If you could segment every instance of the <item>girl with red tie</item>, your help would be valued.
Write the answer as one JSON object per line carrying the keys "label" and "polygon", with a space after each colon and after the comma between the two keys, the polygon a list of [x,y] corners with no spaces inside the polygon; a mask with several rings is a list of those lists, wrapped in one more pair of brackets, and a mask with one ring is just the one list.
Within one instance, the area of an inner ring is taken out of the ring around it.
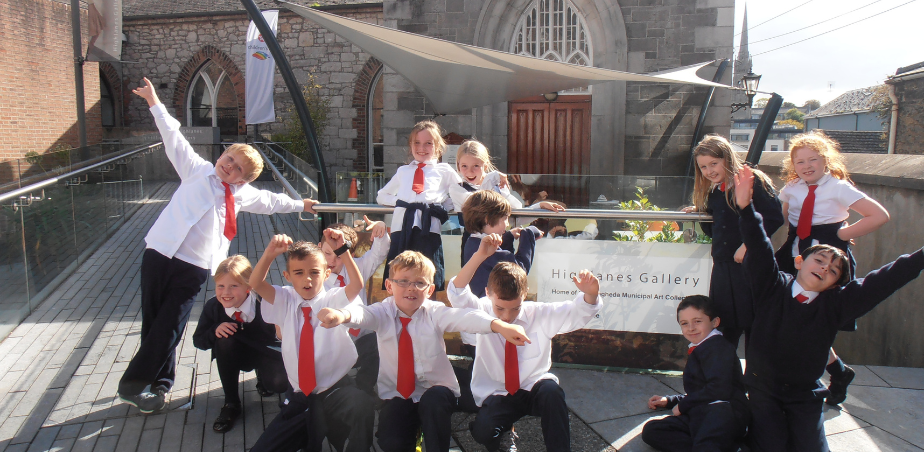
{"label": "girl with red tie", "polygon": [[[448,163],[437,163],[446,147],[438,124],[427,119],[416,124],[407,137],[412,162],[399,168],[391,179],[378,193],[376,203],[387,206],[395,206],[391,227],[391,243],[386,262],[390,261],[405,250],[418,251],[431,260],[436,267],[434,282],[437,290],[444,290],[444,266],[442,244],[440,235],[441,225],[448,220],[448,212],[454,207],[449,195],[450,187],[461,183],[462,179]],[[386,266],[383,281],[388,278],[388,267]]]}
{"label": "girl with red tie", "polygon": [[[795,135],[790,142],[790,156],[784,162],[784,177],[786,184],[780,193],[784,213],[788,218],[790,224],[787,242],[775,253],[781,271],[795,274],[794,257],[810,246],[817,244],[832,245],[844,251],[850,263],[850,278],[853,278],[856,263],[849,246],[853,239],[875,231],[889,220],[889,214],[879,203],[857,189],[850,178],[839,149],[839,144],[820,131]],[[825,401],[831,405],[837,405],[845,400],[847,387],[854,377],[854,372],[831,349],[827,369],[831,377],[829,388],[831,394]],[[849,210],[857,212],[863,218],[852,224],[848,224]],[[842,327],[842,331],[856,331],[855,320]]]}
{"label": "girl with red tie", "polygon": [[[749,281],[741,265],[746,252],[739,230],[739,210],[735,207],[734,188],[734,176],[741,170],[743,163],[734,151],[728,140],[718,135],[706,135],[694,150],[696,171],[693,194],[693,206],[683,209],[687,212],[706,212],[713,216],[712,223],[701,223],[702,231],[712,238],[712,249],[713,266],[710,283],[709,296],[716,303],[716,315],[721,318],[723,337],[736,347],[742,334],[749,329],[753,316],[753,301]],[[779,200],[775,196],[773,185],[765,174],[754,169],[755,179],[753,200],[755,208],[762,216],[765,231],[769,237],[784,223]]]}

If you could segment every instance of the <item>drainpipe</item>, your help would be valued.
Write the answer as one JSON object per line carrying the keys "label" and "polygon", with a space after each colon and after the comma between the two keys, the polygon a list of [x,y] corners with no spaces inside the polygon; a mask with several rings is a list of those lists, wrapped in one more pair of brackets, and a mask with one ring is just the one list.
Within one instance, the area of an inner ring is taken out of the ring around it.
{"label": "drainpipe", "polygon": [[894,84],[890,84],[888,94],[892,104],[888,143],[888,154],[894,154],[896,138],[899,103],[898,105],[898,98],[896,92],[896,88]]}

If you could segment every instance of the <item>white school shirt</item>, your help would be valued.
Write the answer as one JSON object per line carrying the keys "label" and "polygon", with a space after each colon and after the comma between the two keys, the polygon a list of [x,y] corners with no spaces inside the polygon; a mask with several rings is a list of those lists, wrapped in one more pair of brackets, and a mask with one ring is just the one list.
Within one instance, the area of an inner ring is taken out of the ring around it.
{"label": "white school shirt", "polygon": [[[502,188],[499,186],[500,182],[500,172],[493,171],[485,175],[481,185],[469,184],[476,190],[483,190],[494,191],[502,195],[510,204],[512,209],[518,209],[522,208],[522,202],[510,193],[509,186]],[[461,212],[465,201],[475,192],[470,192],[463,187],[460,182],[451,186],[449,193],[453,203],[455,212]]]}
{"label": "white school shirt", "polygon": [[808,298],[804,303],[809,304],[813,302],[816,297],[821,293],[818,292],[805,290],[798,282],[794,281],[792,288],[792,296],[794,299],[797,295],[802,294]]}
{"label": "white school shirt", "polygon": [[[390,236],[386,234],[379,238],[374,238],[371,248],[359,258],[354,258],[364,282],[368,282],[374,273],[385,260],[390,246]],[[324,281],[324,287],[328,290],[341,287],[337,277],[342,275],[346,286],[351,280],[346,269],[341,269],[342,274],[334,273],[332,270],[330,277]],[[363,305],[368,305],[367,292],[365,289],[360,291],[359,298]],[[355,340],[369,333],[371,330],[361,330],[359,335],[353,338]]]}
{"label": "white school shirt", "polygon": [[[558,378],[549,372],[551,364],[552,338],[556,335],[570,332],[584,327],[601,309],[601,299],[598,295],[596,306],[583,301],[584,294],[579,292],[573,300],[553,303],[537,302],[524,302],[517,317],[512,323],[523,327],[532,342],[517,347],[517,353],[521,389],[530,390],[539,380],[548,379],[558,383]],[[471,387],[476,405],[481,406],[485,399],[493,395],[508,395],[505,385],[505,339],[498,333],[478,334],[477,341],[477,352],[473,368]],[[472,293],[467,285],[463,290],[455,287],[453,279],[447,285],[447,295],[451,304],[455,307],[476,308],[494,317],[493,304],[488,297],[479,298]]]}
{"label": "white school shirt", "polygon": [[[225,217],[224,187],[216,173],[214,165],[199,156],[179,131],[180,123],[169,115],[162,103],[150,108],[163,140],[166,155],[178,173],[181,183],[171,199],[145,237],[146,247],[157,251],[169,259],[175,257],[201,268],[214,270],[220,262],[226,258],[230,242],[224,235]],[[264,214],[298,212],[304,210],[303,200],[293,200],[287,196],[257,189],[248,184],[230,185],[235,202],[235,214],[242,211]]]}
{"label": "white school shirt", "polygon": [[283,360],[289,382],[296,391],[300,392],[298,374],[299,348],[302,328],[304,324],[303,306],[311,307],[310,321],[314,331],[316,388],[311,392],[319,393],[327,390],[343,378],[356,362],[358,355],[347,328],[340,326],[328,329],[320,326],[316,314],[324,307],[340,309],[352,304],[359,305],[359,299],[348,300],[343,289],[321,290],[313,299],[305,300],[290,286],[273,286],[275,293],[275,300],[272,304],[263,299],[260,311],[265,321],[280,326],[283,338],[281,350]]}
{"label": "white school shirt", "polygon": [[[443,336],[446,331],[465,331],[475,333],[490,333],[493,318],[478,310],[449,308],[440,302],[425,300],[421,306],[411,317],[412,321],[408,325],[408,332],[413,343],[416,384],[411,398],[416,404],[427,389],[440,385],[451,390],[457,398],[461,395],[459,385],[447,355]],[[352,303],[345,309],[350,312],[351,321],[347,326],[376,330],[380,361],[377,387],[379,397],[384,400],[402,396],[397,390],[398,356],[399,339],[402,327],[400,318],[405,316],[397,307],[393,296],[367,307]]]}
{"label": "white school shirt", "polygon": [[[440,204],[448,211],[452,210],[452,202],[449,197],[450,187],[461,182],[461,178],[448,163],[439,163],[431,159],[423,169],[424,177],[424,190],[419,194],[412,190],[414,176],[419,162],[415,161],[398,168],[395,174],[385,186],[377,192],[377,203],[386,206],[395,206],[398,199],[411,203]],[[391,232],[402,231],[405,212],[405,207],[395,207],[391,227]],[[432,217],[429,231],[435,233],[440,233],[441,222],[437,219]],[[424,229],[420,224],[421,218],[420,212],[418,210],[415,215],[414,226]]]}
{"label": "white school shirt", "polygon": [[[857,201],[867,197],[864,193],[848,182],[834,177],[826,173],[818,182],[815,192],[815,201],[812,213],[812,225],[839,223],[849,218],[849,207]],[[793,225],[798,225],[803,203],[809,192],[808,184],[800,178],[786,184],[780,192],[779,197],[780,201],[788,204],[788,221]]]}
{"label": "white school shirt", "polygon": [[248,296],[240,306],[236,308],[224,308],[226,314],[233,319],[235,312],[241,312],[241,317],[245,323],[249,323],[253,321],[255,317],[255,295],[252,290],[248,295]]}

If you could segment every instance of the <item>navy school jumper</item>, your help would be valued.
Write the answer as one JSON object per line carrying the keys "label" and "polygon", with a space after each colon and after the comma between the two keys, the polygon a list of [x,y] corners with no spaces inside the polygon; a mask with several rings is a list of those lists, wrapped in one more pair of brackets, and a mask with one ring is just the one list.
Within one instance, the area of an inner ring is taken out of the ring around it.
{"label": "navy school jumper", "polygon": [[[524,269],[527,274],[531,267],[537,238],[533,230],[524,228],[520,234],[517,251],[513,253],[513,235],[508,231],[504,233],[502,243],[499,249],[479,266],[471,280],[469,287],[473,294],[479,297],[486,297],[486,287],[489,276],[495,265],[500,262],[514,262]],[[463,261],[467,262],[478,250],[481,243],[481,239],[469,238],[466,243],[465,251],[463,255]]]}
{"label": "navy school jumper", "polygon": [[740,231],[748,250],[743,264],[750,279],[755,301],[755,320],[752,325],[750,345],[746,353],[747,367],[745,382],[748,388],[758,388],[776,395],[782,395],[791,400],[815,399],[820,403],[828,392],[819,379],[824,373],[828,358],[828,350],[832,346],[838,331],[844,324],[867,313],[897,290],[916,278],[924,268],[924,250],[901,256],[893,262],[871,272],[864,278],[854,279],[842,287],[834,287],[819,294],[811,303],[803,304],[792,298],[792,287],[795,277],[778,269],[771,243],[763,229],[761,216],[750,205],[741,211]]}

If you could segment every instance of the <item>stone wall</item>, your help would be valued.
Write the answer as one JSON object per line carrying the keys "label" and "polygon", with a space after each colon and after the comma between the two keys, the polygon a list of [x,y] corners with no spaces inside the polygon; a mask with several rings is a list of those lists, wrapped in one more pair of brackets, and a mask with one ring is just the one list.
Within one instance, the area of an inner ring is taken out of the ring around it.
{"label": "stone wall", "polygon": [[[123,26],[130,43],[123,47],[123,59],[140,63],[124,66],[124,76],[133,87],[145,76],[151,79],[168,110],[183,122],[185,117],[186,92],[199,66],[210,58],[220,61],[223,68],[242,83],[245,67],[245,38],[249,20],[244,14],[195,17],[126,18]],[[365,157],[356,151],[353,141],[358,135],[353,125],[358,111],[353,105],[355,87],[370,56],[332,33],[290,12],[280,11],[277,38],[300,84],[304,84],[311,73],[321,87],[320,94],[331,99],[330,122],[319,134],[324,159],[331,176],[337,171],[352,170],[366,165]],[[277,133],[283,130],[283,121],[294,114],[290,95],[281,76],[277,73],[275,80],[276,123],[261,125],[261,133]],[[150,127],[153,123],[143,99],[130,97],[126,110],[125,124],[137,127]],[[355,19],[373,23],[381,23],[381,6],[371,5],[338,9],[333,12]],[[238,99],[240,109],[240,134],[245,134],[243,86]]]}
{"label": "stone wall", "polygon": [[[585,15],[593,42],[594,66],[639,73],[656,71],[732,56],[734,2],[730,0],[626,0],[603,3],[581,0],[573,0],[574,5]],[[685,172],[692,133],[706,89],[682,85],[662,85],[612,82],[593,86],[591,152],[596,174],[639,174],[670,175]],[[398,29],[454,41],[507,51],[517,21],[531,2],[524,0],[386,0],[384,4],[385,24]],[[386,172],[407,161],[407,133],[416,121],[432,117],[434,113],[422,95],[400,75],[388,70],[385,75],[385,144]],[[473,114],[442,116],[436,119],[447,131],[478,138],[488,146],[501,169],[506,167],[507,139],[507,103],[475,109]],[[718,89],[705,124],[705,133],[728,133],[730,93]],[[733,74],[729,67],[722,81],[729,84]],[[704,78],[711,78],[715,70],[705,70]]]}
{"label": "stone wall", "polygon": [[[70,6],[50,0],[0,0],[0,33],[6,43],[0,50],[4,63],[0,68],[0,161],[19,158],[32,151],[42,154],[61,143],[74,147],[80,145],[78,138]],[[103,135],[100,120],[100,76],[98,63],[87,62],[83,68],[88,144],[97,144]],[[82,21],[82,43],[87,44],[86,15],[84,10]],[[8,180],[5,173],[2,179]]]}
{"label": "stone wall", "polygon": [[905,81],[893,82],[899,101],[899,109],[895,148],[895,154],[924,154],[924,77]]}
{"label": "stone wall", "polygon": [[[913,155],[891,155],[845,154],[846,164],[859,189],[883,205],[891,216],[891,220],[877,231],[856,239],[853,251],[858,264],[857,275],[862,276],[892,261],[902,254],[911,253],[924,246],[924,231],[919,226],[924,206],[924,156]],[[839,332],[834,348],[847,363],[909,367],[924,367],[924,343],[921,339],[920,325],[924,323],[924,313],[920,294],[924,292],[924,278],[919,277],[884,301],[871,312],[859,319],[857,332]],[[763,153],[759,167],[772,176],[777,176],[786,153]],[[785,240],[785,228],[781,228],[774,237],[774,243],[778,248]],[[852,212],[850,223],[858,220],[857,214]],[[778,176],[775,182],[778,188],[782,186]]]}

